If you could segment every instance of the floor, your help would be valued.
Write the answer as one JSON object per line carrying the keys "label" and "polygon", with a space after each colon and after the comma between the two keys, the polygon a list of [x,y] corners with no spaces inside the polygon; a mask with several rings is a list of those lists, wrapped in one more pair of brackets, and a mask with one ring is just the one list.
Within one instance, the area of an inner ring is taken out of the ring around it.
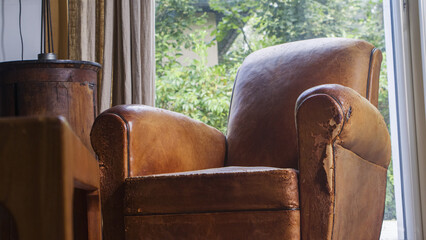
{"label": "floor", "polygon": [[383,221],[381,237],[380,236],[380,240],[398,240],[397,231],[397,221],[395,220],[385,220],[387,221]]}

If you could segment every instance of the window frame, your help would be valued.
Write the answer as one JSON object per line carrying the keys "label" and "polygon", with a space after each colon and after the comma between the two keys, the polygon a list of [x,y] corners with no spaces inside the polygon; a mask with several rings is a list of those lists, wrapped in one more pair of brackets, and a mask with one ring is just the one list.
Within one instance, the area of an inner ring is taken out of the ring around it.
{"label": "window frame", "polygon": [[395,185],[395,195],[398,225],[398,239],[423,239],[425,226],[421,219],[425,219],[425,209],[422,209],[422,205],[425,201],[425,190],[426,181],[425,176],[426,172],[424,160],[426,155],[426,149],[420,146],[426,138],[426,125],[424,120],[425,112],[424,79],[423,72],[426,62],[421,60],[425,57],[424,33],[423,24],[419,19],[424,19],[425,15],[419,12],[418,1],[395,1],[387,0],[383,2],[386,46],[388,73],[388,86],[391,129],[392,152]]}

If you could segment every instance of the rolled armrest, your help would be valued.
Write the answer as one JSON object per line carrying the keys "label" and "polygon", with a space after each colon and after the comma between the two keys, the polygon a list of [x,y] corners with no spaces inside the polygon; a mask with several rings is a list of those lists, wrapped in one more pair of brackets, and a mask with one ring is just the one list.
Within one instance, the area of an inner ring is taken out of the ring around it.
{"label": "rolled armrest", "polygon": [[[101,155],[109,154],[105,151],[113,152],[116,147],[127,149],[126,150],[128,176],[139,176],[152,174],[178,172],[196,170],[208,168],[220,167],[224,166],[225,152],[226,147],[225,140],[225,136],[219,131],[198,121],[189,118],[183,115],[169,111],[141,105],[124,105],[111,108],[100,115],[96,120],[93,127],[91,135],[92,143],[94,150]],[[126,142],[117,146],[105,143],[112,138],[121,139]],[[110,125],[110,121],[119,122],[120,127],[113,129]],[[124,152],[121,150],[115,150],[115,152]],[[118,137],[117,134],[120,135],[126,135]]]}
{"label": "rolled armrest", "polygon": [[379,239],[386,191],[386,172],[390,159],[390,139],[385,122],[377,109],[367,100],[351,89],[340,85],[328,84],[318,86],[307,90],[299,96],[296,106],[296,120],[298,136],[300,181],[301,231],[303,239],[332,239]]}
{"label": "rolled armrest", "polygon": [[103,223],[103,234],[111,239],[125,239],[123,214],[124,204],[124,182],[127,177],[161,173],[168,173],[203,169],[208,168],[223,167],[226,149],[225,137],[221,132],[198,121],[193,120],[183,115],[142,105],[124,105],[111,108],[97,117],[91,131],[91,140],[93,148],[99,158],[101,174],[101,192]]}
{"label": "rolled armrest", "polygon": [[[327,96],[335,100],[339,107],[334,114],[340,113],[333,116],[330,123],[335,122],[340,127],[333,132],[332,140],[343,147],[350,150],[364,159],[387,169],[390,161],[391,149],[390,138],[386,124],[382,116],[376,107],[372,105],[369,101],[350,88],[335,84],[325,84],[307,90],[301,94],[297,101],[296,109],[299,109],[302,104],[308,99],[320,95]],[[322,111],[322,109],[311,109],[313,117],[317,114],[316,111]]]}

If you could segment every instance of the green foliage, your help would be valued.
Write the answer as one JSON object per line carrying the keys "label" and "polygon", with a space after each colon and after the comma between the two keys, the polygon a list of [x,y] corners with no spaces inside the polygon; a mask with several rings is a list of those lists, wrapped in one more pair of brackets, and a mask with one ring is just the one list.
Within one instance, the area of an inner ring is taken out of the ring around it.
{"label": "green foliage", "polygon": [[[245,57],[252,52],[268,46],[287,42],[320,37],[339,37],[356,38],[366,40],[385,52],[382,0],[222,0],[209,0],[210,7],[220,18],[212,34],[216,41],[223,41],[232,30],[240,34],[231,47],[223,56],[218,56],[221,60],[219,65],[208,67],[207,62],[207,48],[216,42],[206,42],[208,29],[206,17],[201,8],[197,7],[198,0],[156,0],[156,79],[157,91],[156,106],[183,113],[217,128],[223,132],[226,131],[228,110],[232,87],[236,72]],[[388,95],[386,69],[386,55],[384,55],[380,79],[379,100],[379,108],[389,127]],[[392,167],[391,165],[388,172],[388,180],[386,200],[385,219],[396,219]],[[191,49],[199,58],[184,62],[181,58],[184,49]]]}
{"label": "green foliage", "polygon": [[156,60],[157,73],[161,75],[177,62],[177,57],[180,56],[183,48],[189,48],[192,40],[185,32],[191,29],[192,26],[203,24],[205,23],[203,15],[199,18],[195,17],[199,11],[199,9],[195,7],[196,0],[165,0],[159,1],[157,0],[156,5],[156,13],[155,26],[156,30],[155,35],[156,40],[155,45],[156,50],[155,54]]}
{"label": "green foliage", "polygon": [[176,61],[168,65],[168,69],[161,75],[157,74],[157,97],[156,101],[157,107],[168,109],[174,111],[183,113],[193,118],[204,122],[207,124],[215,127],[223,132],[226,132],[226,122],[233,81],[236,72],[228,72],[226,68],[222,65],[218,65],[211,67],[207,67],[207,49],[208,45],[203,40],[206,36],[206,29],[197,33],[190,33],[189,36],[191,40],[190,45],[199,58],[192,60],[188,66],[183,66]]}

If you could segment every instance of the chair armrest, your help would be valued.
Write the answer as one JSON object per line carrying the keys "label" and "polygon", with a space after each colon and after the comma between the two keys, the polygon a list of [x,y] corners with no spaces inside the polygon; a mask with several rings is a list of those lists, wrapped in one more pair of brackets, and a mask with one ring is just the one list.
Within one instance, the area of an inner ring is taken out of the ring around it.
{"label": "chair armrest", "polygon": [[91,131],[91,140],[93,148],[99,158],[101,174],[101,192],[103,223],[103,234],[111,239],[124,239],[124,182],[127,177],[160,173],[167,173],[202,169],[206,168],[223,167],[226,149],[225,136],[217,130],[204,124],[177,113],[141,105],[123,105],[111,108],[97,117]]}
{"label": "chair armrest", "polygon": [[[225,136],[219,131],[201,122],[197,121],[178,113],[142,105],[122,105],[111,108],[100,115],[96,120],[93,126],[91,134],[92,145],[102,162],[104,156],[110,152],[121,152],[125,155],[123,161],[127,161],[127,176],[140,176],[152,174],[168,173],[197,170],[224,166],[226,146],[225,141]],[[109,139],[120,140],[124,141],[124,144],[115,145],[106,143]],[[109,121],[116,122],[121,126],[116,129],[109,125]],[[113,149],[118,147],[127,150],[125,151]]]}
{"label": "chair armrest", "polygon": [[[334,131],[332,131],[332,139],[345,148],[350,150],[371,163],[387,168],[389,164],[391,151],[390,138],[386,124],[378,109],[372,105],[369,101],[350,88],[335,84],[326,84],[308,89],[299,96],[296,106],[296,112],[307,99],[323,95],[330,97],[338,104],[338,108],[331,119],[329,119],[329,123],[336,123]],[[316,120],[317,111],[323,111],[323,109],[310,109],[312,115]]]}
{"label": "chair armrest", "polygon": [[302,93],[297,100],[296,109],[296,120],[298,136],[300,181],[302,239],[331,239],[332,234],[335,239],[379,239],[383,214],[386,185],[386,172],[390,159],[390,138],[385,122],[377,109],[367,100],[351,89],[340,85],[332,84],[326,84],[309,89]]}

